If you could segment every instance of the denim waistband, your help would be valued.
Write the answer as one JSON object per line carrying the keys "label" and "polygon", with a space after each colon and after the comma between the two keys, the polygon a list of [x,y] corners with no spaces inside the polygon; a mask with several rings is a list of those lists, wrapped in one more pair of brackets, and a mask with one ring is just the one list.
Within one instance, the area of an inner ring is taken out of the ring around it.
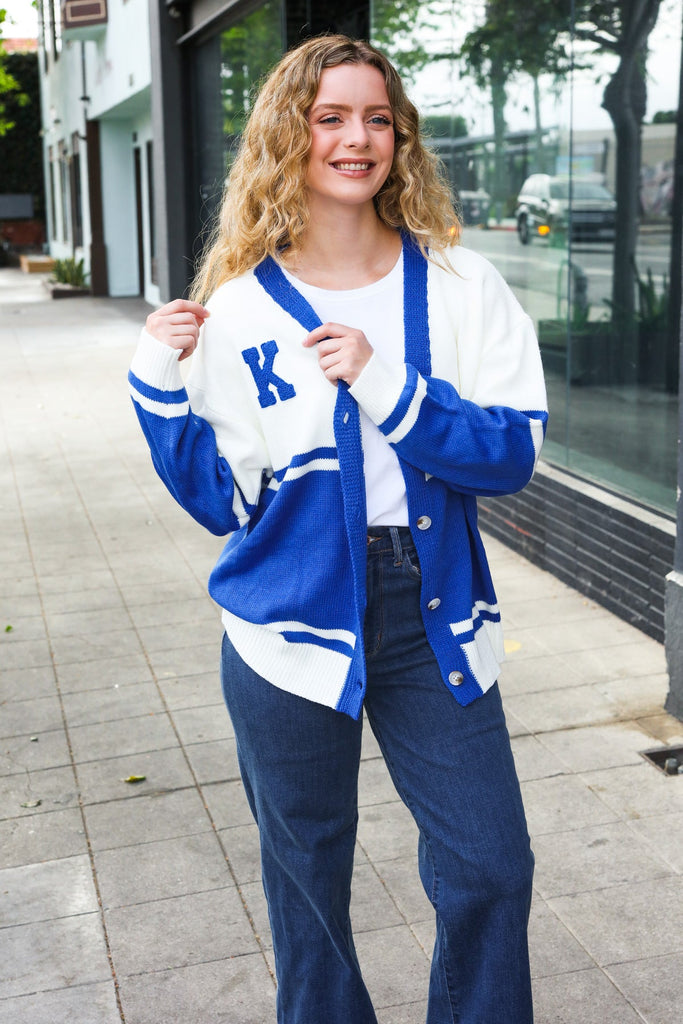
{"label": "denim waistband", "polygon": [[373,526],[367,528],[367,548],[368,556],[392,553],[397,564],[401,562],[404,549],[414,550],[414,544],[410,528],[406,526]]}

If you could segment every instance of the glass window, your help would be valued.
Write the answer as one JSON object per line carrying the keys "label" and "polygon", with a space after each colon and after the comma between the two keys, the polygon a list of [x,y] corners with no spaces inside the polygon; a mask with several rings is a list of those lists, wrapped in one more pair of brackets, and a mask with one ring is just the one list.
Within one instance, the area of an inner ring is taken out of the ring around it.
{"label": "glass window", "polygon": [[[672,256],[672,217],[682,0],[662,0],[654,26],[637,23],[635,4],[613,4],[599,27],[589,22],[598,5],[576,3],[577,29],[569,21],[569,5],[552,5],[543,0],[490,0],[485,4],[464,5],[457,0],[373,1],[372,38],[396,60],[420,109],[433,146],[442,157],[464,220],[463,243],[487,256],[500,270],[536,323],[547,380],[551,415],[543,458],[671,515],[675,508],[678,404],[678,326],[669,309]],[[638,42],[634,49],[622,46],[624,39]]]}
{"label": "glass window", "polygon": [[283,0],[268,0],[263,5],[227,27],[196,48],[193,63],[193,72],[195,144],[194,151],[197,155],[198,201],[198,222],[205,225],[211,218],[220,199],[226,174],[234,155],[239,138],[251,108],[254,92],[263,76],[280,58],[283,52]]}

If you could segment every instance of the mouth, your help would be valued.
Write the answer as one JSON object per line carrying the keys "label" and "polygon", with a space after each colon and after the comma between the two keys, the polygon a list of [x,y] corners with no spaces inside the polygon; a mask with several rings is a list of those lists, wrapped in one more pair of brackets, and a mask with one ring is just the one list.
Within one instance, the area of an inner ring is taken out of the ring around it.
{"label": "mouth", "polygon": [[336,170],[345,171],[367,171],[374,167],[374,163],[367,161],[338,161],[331,164]]}

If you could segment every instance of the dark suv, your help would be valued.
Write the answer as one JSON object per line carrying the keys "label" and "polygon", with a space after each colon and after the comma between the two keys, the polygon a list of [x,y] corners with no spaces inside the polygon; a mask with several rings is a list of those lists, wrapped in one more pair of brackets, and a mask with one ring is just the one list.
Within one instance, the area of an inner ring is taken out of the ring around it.
{"label": "dark suv", "polygon": [[517,229],[521,244],[528,244],[533,237],[545,237],[566,234],[569,228],[570,215],[570,187],[571,191],[571,219],[572,239],[584,241],[613,241],[615,234],[616,206],[615,199],[601,181],[592,177],[576,177],[570,181],[568,177],[553,176],[538,173],[530,176],[523,185],[518,197],[516,212]]}

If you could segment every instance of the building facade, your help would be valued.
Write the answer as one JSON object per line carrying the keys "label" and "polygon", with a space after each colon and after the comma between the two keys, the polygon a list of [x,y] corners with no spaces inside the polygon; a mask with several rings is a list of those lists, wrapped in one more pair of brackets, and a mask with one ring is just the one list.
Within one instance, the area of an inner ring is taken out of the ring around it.
{"label": "building facade", "polygon": [[401,68],[463,209],[463,243],[482,252],[500,269],[536,323],[548,381],[551,420],[543,460],[534,482],[520,495],[479,504],[485,528],[653,637],[666,642],[671,678],[670,709],[683,717],[683,533],[680,377],[681,246],[683,142],[680,87],[682,0],[648,0],[644,3],[591,4],[549,5],[538,0],[473,4],[451,0],[39,0],[48,220],[51,253],[83,257],[96,294],[143,295],[153,304],[184,293],[221,194],[224,178],[259,79],[285,50],[310,33],[340,31],[378,43]]}

